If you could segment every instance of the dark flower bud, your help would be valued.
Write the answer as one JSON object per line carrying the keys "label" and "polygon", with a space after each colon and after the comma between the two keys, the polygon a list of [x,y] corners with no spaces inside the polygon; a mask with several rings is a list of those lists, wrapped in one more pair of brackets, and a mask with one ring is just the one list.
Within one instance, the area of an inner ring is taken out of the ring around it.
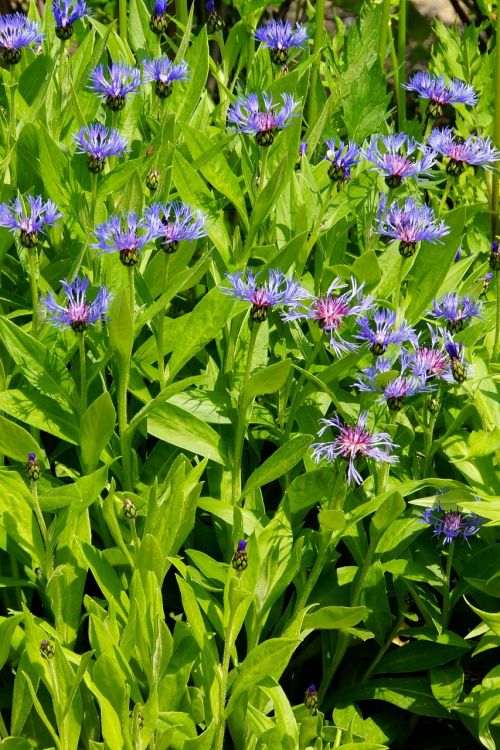
{"label": "dark flower bud", "polygon": [[232,558],[232,567],[236,570],[240,572],[246,569],[248,565],[248,560],[246,548],[247,548],[247,544],[246,540],[239,540],[235,551]]}
{"label": "dark flower bud", "polygon": [[256,134],[256,138],[258,145],[262,147],[266,147],[272,145],[274,138],[274,127],[273,129],[258,131]]}
{"label": "dark flower bud", "polygon": [[400,396],[398,397],[392,396],[387,399],[387,404],[389,409],[393,411],[400,411],[403,406],[404,398]]}
{"label": "dark flower bud", "polygon": [[385,178],[386,185],[390,188],[395,188],[399,187],[402,183],[402,177],[399,175],[396,174],[392,175],[387,175]]}
{"label": "dark flower bud", "polygon": [[416,251],[416,242],[411,242],[401,241],[399,245],[399,251],[400,255],[406,258],[412,257]]}
{"label": "dark flower bud", "polygon": [[451,359],[451,368],[453,377],[456,382],[460,384],[464,382],[467,378],[467,369],[464,363],[457,359]]}
{"label": "dark flower bud", "polygon": [[164,99],[169,97],[172,93],[173,89],[173,85],[172,81],[166,81],[156,80],[154,88],[156,95],[160,98]]}
{"label": "dark flower bud", "polygon": [[434,397],[430,398],[427,404],[428,411],[433,414],[435,414],[439,411],[440,405],[438,400]]}
{"label": "dark flower bud", "polygon": [[166,35],[168,28],[168,18],[166,14],[152,14],[150,18],[149,25],[151,30],[156,34],[160,35],[165,33]]}
{"label": "dark flower bud", "polygon": [[220,15],[215,9],[214,0],[210,0],[206,3],[207,17],[207,26],[209,33],[214,33],[224,28],[224,21]]}
{"label": "dark flower bud", "polygon": [[137,511],[135,505],[130,499],[126,498],[123,501],[123,512],[125,517],[129,520],[134,520],[137,515]]}
{"label": "dark flower bud", "polygon": [[284,65],[288,59],[289,49],[285,47],[286,48],[269,48],[270,56],[272,62],[276,65]]}
{"label": "dark flower bud", "polygon": [[73,34],[73,24],[68,24],[64,26],[56,26],[55,31],[56,37],[62,41],[66,41],[70,39]]}
{"label": "dark flower bud", "polygon": [[124,95],[110,95],[106,97],[106,104],[109,109],[116,112],[124,109],[126,101]]}
{"label": "dark flower bud", "polygon": [[316,687],[312,682],[305,692],[304,703],[306,707],[314,712],[318,706],[318,696],[317,692]]}
{"label": "dark flower bud", "polygon": [[93,173],[98,174],[103,172],[105,164],[105,159],[89,154],[87,160],[88,169]]}
{"label": "dark flower bud", "polygon": [[28,457],[28,461],[26,465],[26,475],[29,480],[35,482],[39,480],[42,472],[40,467],[35,453],[30,453]]}
{"label": "dark flower bud", "polygon": [[127,267],[133,267],[138,263],[139,259],[139,251],[137,247],[133,248],[134,247],[120,250],[119,255],[120,260],[123,265]]}
{"label": "dark flower bud", "polygon": [[40,652],[42,656],[47,659],[52,659],[55,654],[55,648],[53,643],[47,639],[43,639],[40,644]]}
{"label": "dark flower bud", "polygon": [[160,175],[158,169],[152,169],[149,173],[146,178],[146,185],[150,191],[154,191],[158,188]]}
{"label": "dark flower bud", "polygon": [[38,246],[38,232],[33,230],[30,231],[22,230],[20,232],[20,241],[23,246],[27,248],[32,248]]}
{"label": "dark flower bud", "polygon": [[465,169],[465,164],[463,161],[459,161],[452,159],[450,159],[446,167],[446,171],[449,175],[457,177],[461,175]]}
{"label": "dark flower bud", "polygon": [[12,48],[10,49],[4,49],[4,61],[9,65],[14,65],[19,63],[21,56],[21,49],[17,48]]}
{"label": "dark flower bud", "polygon": [[489,264],[490,262],[490,268],[494,271],[500,271],[500,257],[499,242],[496,240],[494,240],[491,245],[490,259]]}

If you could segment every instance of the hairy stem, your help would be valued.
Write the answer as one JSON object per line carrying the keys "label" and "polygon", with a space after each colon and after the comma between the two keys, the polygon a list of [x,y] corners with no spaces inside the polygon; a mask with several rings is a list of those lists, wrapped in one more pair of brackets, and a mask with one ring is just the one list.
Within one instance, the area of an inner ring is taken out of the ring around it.
{"label": "hairy stem", "polygon": [[315,11],[315,30],[313,50],[313,56],[317,56],[312,67],[311,78],[311,84],[309,93],[308,114],[308,124],[310,128],[316,122],[317,116],[316,87],[319,79],[321,62],[320,52],[323,45],[324,33],[324,23],[326,3],[325,0],[317,0]]}
{"label": "hairy stem", "polygon": [[36,248],[30,248],[26,251],[28,252],[30,268],[30,282],[32,305],[33,312],[32,317],[32,332],[34,336],[38,328],[38,262],[37,264],[38,257]]}
{"label": "hairy stem", "polygon": [[385,59],[387,48],[387,43],[390,19],[391,4],[391,0],[383,0],[383,4],[380,35],[379,38],[379,55],[381,68],[384,72]]}
{"label": "hairy stem", "polygon": [[[157,350],[158,360],[159,380],[160,390],[164,389],[165,383],[164,347],[164,322],[166,313],[166,309],[162,310],[158,316],[157,337]],[[161,294],[164,294],[167,288],[169,261],[169,254],[164,252],[163,281]]]}
{"label": "hairy stem", "polygon": [[87,408],[87,390],[86,367],[85,351],[84,332],[77,334],[79,343],[80,374],[80,403],[81,415],[83,415]]}
{"label": "hairy stem", "polygon": [[241,495],[241,468],[247,411],[249,404],[245,396],[245,392],[250,374],[253,355],[258,329],[258,324],[253,323],[251,329],[250,341],[248,347],[247,356],[243,381],[238,401],[236,433],[233,464],[232,471],[232,499],[233,505],[236,505]]}
{"label": "hairy stem", "polygon": [[398,87],[397,91],[398,111],[398,122],[399,130],[403,132],[406,119],[406,93],[403,86],[406,82],[406,30],[407,8],[407,0],[399,0],[398,42]]}
{"label": "hairy stem", "polygon": [[448,552],[445,571],[445,577],[446,581],[443,585],[443,601],[442,624],[443,630],[447,630],[450,613],[450,608],[451,580],[454,545],[452,541],[448,547]]}

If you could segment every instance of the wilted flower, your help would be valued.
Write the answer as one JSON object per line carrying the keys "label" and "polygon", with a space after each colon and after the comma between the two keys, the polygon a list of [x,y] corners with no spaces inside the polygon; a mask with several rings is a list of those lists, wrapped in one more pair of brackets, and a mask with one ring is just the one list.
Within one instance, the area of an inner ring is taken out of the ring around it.
{"label": "wilted flower", "polygon": [[0,205],[0,226],[10,229],[14,233],[19,230],[21,243],[24,247],[31,248],[37,245],[39,240],[38,233],[61,217],[62,213],[58,211],[56,204],[49,200],[44,203],[41,196],[35,197],[28,195],[26,199],[31,209],[28,214],[20,198],[16,197],[10,205],[5,203]]}
{"label": "wilted flower", "polygon": [[229,108],[228,115],[228,121],[234,124],[239,132],[255,135],[257,141],[260,146],[269,146],[273,143],[275,132],[291,124],[291,120],[300,114],[296,110],[300,103],[288,94],[281,94],[283,102],[282,108],[278,110],[279,104],[273,102],[273,96],[263,92],[263,96],[265,110],[260,112],[258,95],[254,93],[248,95],[237,100],[236,104]]}
{"label": "wilted flower", "polygon": [[150,17],[150,23],[149,21],[150,28],[153,32],[160,35],[167,32],[168,26],[168,18],[166,11],[168,4],[168,0],[155,0],[153,11]]}
{"label": "wilted flower", "polygon": [[485,295],[487,293],[491,280],[493,277],[493,272],[489,272],[483,276],[482,281],[483,282],[482,289],[479,295],[480,297]]}
{"label": "wilted flower", "polygon": [[454,135],[452,128],[448,127],[442,129],[433,129],[428,138],[429,146],[443,156],[448,157],[449,161],[446,168],[447,173],[454,176],[458,176],[463,172],[467,165],[480,166],[487,170],[491,170],[495,162],[500,159],[500,152],[493,146],[491,138],[475,137],[471,136],[466,139]]}
{"label": "wilted flower", "polygon": [[[398,187],[405,178],[412,177],[416,178],[430,170],[435,160],[435,153],[431,150],[403,133],[375,136],[371,143],[363,149],[362,153],[364,157],[375,165],[375,169],[385,176],[386,184],[390,187]],[[384,146],[384,151],[380,151],[380,143]],[[420,152],[420,159],[416,160],[418,152]]]}
{"label": "wilted flower", "polygon": [[72,136],[74,141],[78,147],[77,153],[88,153],[88,167],[91,172],[96,173],[101,173],[104,169],[106,157],[116,156],[123,153],[127,150],[127,145],[125,140],[116,129],[108,128],[104,125],[99,123],[93,123],[88,126],[82,126],[79,131]]}
{"label": "wilted flower", "polygon": [[468,513],[464,514],[457,511],[444,511],[439,503],[432,508],[426,508],[422,514],[422,521],[426,523],[434,526],[434,535],[439,537],[443,535],[443,544],[451,543],[461,536],[468,544],[468,539],[479,531],[485,520],[473,513]]}
{"label": "wilted flower", "polygon": [[[309,319],[317,321],[322,330],[330,334],[330,345],[337,357],[343,352],[356,350],[358,345],[341,337],[341,330],[349,317],[357,316],[368,311],[373,306],[373,297],[363,295],[364,282],[358,286],[355,278],[351,277],[350,285],[342,282],[337,276],[330,285],[324,296],[313,297],[309,304],[299,303],[284,316],[285,320]],[[348,289],[341,294],[337,292],[343,289]]]}
{"label": "wilted flower", "polygon": [[378,359],[374,366],[362,369],[362,377],[356,381],[355,385],[360,391],[378,393],[382,394],[381,401],[385,400],[389,409],[397,412],[402,408],[406,398],[425,392],[430,392],[433,388],[427,384],[425,375],[423,373],[404,375],[409,366],[408,356],[401,356],[401,373],[388,381],[380,376],[390,371],[392,368],[390,359]]}
{"label": "wilted flower", "polygon": [[248,565],[247,546],[247,540],[239,540],[235,551],[233,555],[231,563],[233,568],[239,572],[240,572],[246,569]]}
{"label": "wilted flower", "polygon": [[332,181],[338,182],[340,186],[346,185],[351,175],[351,169],[359,162],[361,151],[359,147],[353,142],[345,143],[341,140],[337,146],[334,140],[327,140],[325,144],[327,148],[325,159],[331,163],[328,169],[328,175]]}
{"label": "wilted flower", "polygon": [[28,461],[26,465],[26,475],[29,481],[35,482],[39,480],[41,476],[42,472],[35,453],[31,452],[28,456]]}
{"label": "wilted flower", "polygon": [[302,47],[307,42],[308,38],[307,32],[304,26],[297,24],[294,31],[291,22],[279,20],[270,20],[263,26],[258,28],[255,33],[255,38],[269,48],[272,62],[278,65],[282,65],[286,63],[289,53],[289,49],[295,47]]}
{"label": "wilted flower", "polygon": [[401,344],[405,342],[411,342],[416,344],[418,340],[413,328],[407,324],[405,320],[396,325],[397,315],[395,312],[384,308],[380,308],[372,311],[372,317],[363,316],[358,319],[357,323],[361,330],[356,338],[367,342],[371,345],[369,350],[376,356],[382,355],[390,344]]}
{"label": "wilted flower", "polygon": [[452,105],[459,103],[471,105],[477,104],[477,95],[473,87],[466,83],[453,77],[447,85],[444,76],[431,76],[428,71],[419,71],[414,74],[407,83],[402,86],[408,90],[413,91],[420,97],[430,100],[427,110],[429,117],[436,118],[443,116],[443,106],[447,104]]}
{"label": "wilted flower", "polygon": [[67,40],[72,36],[74,23],[88,14],[88,10],[86,0],[53,0],[52,5],[52,9],[56,25],[55,32],[57,37],[63,41]]}
{"label": "wilted flower", "polygon": [[89,303],[86,297],[86,292],[89,286],[89,280],[84,277],[77,277],[70,283],[65,280],[60,281],[67,298],[66,306],[58,305],[51,292],[45,297],[41,299],[50,322],[56,327],[64,329],[70,327],[77,333],[84,332],[89,324],[93,325],[98,321],[106,320],[106,315],[110,302],[111,296],[106,287],[100,286],[94,300]]}
{"label": "wilted flower", "polygon": [[317,690],[315,684],[311,683],[308,687],[305,693],[304,699],[304,703],[305,707],[315,712],[318,706],[318,695]]}
{"label": "wilted flower", "polygon": [[215,9],[215,5],[214,0],[209,0],[206,2],[207,18],[207,26],[210,33],[214,33],[224,28],[224,21],[219,13]]}
{"label": "wilted flower", "polygon": [[445,348],[450,358],[451,368],[453,379],[460,384],[467,380],[468,370],[463,349],[463,343],[456,344],[450,336],[445,344]]}
{"label": "wilted flower", "polygon": [[18,13],[0,15],[0,47],[3,51],[4,59],[8,65],[12,65],[16,64],[20,61],[22,48],[41,44],[43,36],[40,32],[39,27],[37,23],[27,18],[23,13],[17,12]]}
{"label": "wilted flower", "polygon": [[108,68],[108,74],[109,80],[105,77],[103,65],[98,65],[90,74],[91,88],[97,93],[102,95],[105,98],[106,104],[112,111],[121,111],[125,106],[125,98],[128,93],[135,93],[140,85],[140,71],[136,68],[130,66],[124,63],[112,63]]}
{"label": "wilted flower", "polygon": [[118,252],[123,266],[135,266],[139,259],[140,251],[150,239],[150,233],[144,223],[138,220],[138,215],[131,212],[124,216],[111,215],[105,223],[96,226],[95,233],[99,243],[93,246],[107,253]]}
{"label": "wilted flower", "polygon": [[156,83],[154,88],[156,95],[160,98],[167,98],[172,93],[174,81],[183,81],[188,79],[188,64],[183,60],[177,65],[166,56],[160,58],[144,61],[144,81],[148,83],[152,82]]}
{"label": "wilted flower", "polygon": [[388,433],[370,433],[366,428],[368,412],[364,411],[360,415],[355,426],[348,425],[337,415],[330,419],[322,419],[323,426],[318,433],[319,438],[329,428],[335,429],[338,433],[333,441],[313,444],[313,458],[317,463],[322,459],[332,462],[341,457],[348,462],[347,481],[361,484],[363,479],[353,463],[363,458],[372,458],[379,462],[396,463],[399,459],[391,454],[392,449],[397,447]]}
{"label": "wilted flower", "polygon": [[149,227],[150,238],[161,239],[163,252],[172,253],[176,251],[180,241],[193,241],[207,235],[205,226],[206,216],[200,211],[193,212],[188,204],[177,202],[172,202],[167,204],[155,203],[146,209],[144,215],[144,223]]}
{"label": "wilted flower", "polygon": [[394,202],[385,210],[385,199],[382,200],[375,229],[378,233],[393,239],[400,239],[399,252],[404,257],[410,257],[415,253],[418,242],[423,241],[433,242],[438,241],[450,232],[444,221],[436,218],[431,207],[419,204],[411,198],[406,198],[403,204]]}
{"label": "wilted flower", "polygon": [[432,309],[428,314],[435,318],[444,318],[448,329],[452,334],[463,330],[466,321],[476,317],[480,317],[479,313],[482,307],[482,303],[478,301],[473,300],[467,296],[461,297],[456,293],[450,293],[443,296],[441,301],[434,300]]}
{"label": "wilted flower", "polygon": [[260,323],[267,319],[270,307],[293,305],[306,296],[307,292],[301,288],[297,282],[287,279],[284,273],[278,270],[269,270],[269,281],[259,283],[251,270],[247,270],[245,280],[241,272],[231,274],[227,273],[226,277],[230,283],[231,287],[220,287],[221,291],[240,300],[249,302],[253,305],[249,315],[252,321]]}
{"label": "wilted flower", "polygon": [[494,271],[500,271],[500,257],[499,244],[497,240],[494,240],[491,244],[490,256],[489,260],[490,268]]}

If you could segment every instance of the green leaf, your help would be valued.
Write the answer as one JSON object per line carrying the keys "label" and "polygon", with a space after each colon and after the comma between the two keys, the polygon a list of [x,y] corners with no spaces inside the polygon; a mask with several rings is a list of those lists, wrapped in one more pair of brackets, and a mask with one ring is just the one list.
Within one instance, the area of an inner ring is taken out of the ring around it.
{"label": "green leaf", "polygon": [[285,177],[288,168],[289,156],[287,155],[281,162],[273,174],[269,177],[266,185],[259,194],[250,218],[250,228],[245,243],[244,249],[245,257],[248,258],[258,232],[271,212],[286,184]]}
{"label": "green leaf", "polygon": [[156,406],[147,416],[148,432],[167,443],[183,448],[191,452],[211,459],[222,465],[227,465],[228,461],[225,447],[219,434],[205,422],[190,412],[180,407],[170,403],[164,403]]}
{"label": "green leaf", "polygon": [[10,389],[0,393],[0,410],[36,428],[44,431],[58,438],[76,444],[80,441],[78,427],[73,416],[56,401],[42,394],[26,389]]}
{"label": "green leaf", "polygon": [[121,289],[113,299],[110,307],[108,327],[111,345],[122,361],[126,361],[130,355],[133,341],[133,329],[132,316],[130,308],[128,289]]}
{"label": "green leaf", "polygon": [[80,429],[80,438],[82,463],[85,473],[92,472],[97,466],[101,454],[113,435],[116,419],[116,414],[109,391],[105,391],[90,405],[82,417]]}
{"label": "green leaf", "polygon": [[282,476],[292,469],[302,458],[306,452],[311,442],[312,438],[306,435],[297,435],[281,446],[262,464],[252,473],[245,485],[242,492],[242,497],[258,488],[275,480]]}
{"label": "green leaf", "polygon": [[377,673],[395,673],[416,672],[444,665],[464,655],[473,646],[464,641],[461,645],[450,644],[442,642],[436,636],[436,642],[413,640],[402,647],[397,648],[383,658],[376,669]]}
{"label": "green leaf", "polygon": [[244,392],[244,401],[248,403],[257,396],[273,393],[279,390],[285,384],[290,372],[291,364],[291,360],[283,360],[267,367],[258,369],[251,376]]}
{"label": "green leaf", "polygon": [[367,612],[364,606],[353,607],[333,606],[326,606],[306,615],[304,619],[302,629],[305,630],[340,630],[352,627],[356,625],[366,617]]}
{"label": "green leaf", "polygon": [[460,698],[463,689],[464,681],[464,674],[463,670],[458,663],[450,664],[444,667],[438,667],[431,670],[430,679],[432,694],[441,705],[450,710],[454,707]]}
{"label": "green leaf", "polygon": [[448,713],[435,699],[431,692],[428,678],[412,677],[410,678],[386,678],[373,680],[367,683],[354,685],[339,691],[332,696],[333,704],[351,703],[366,700],[380,700],[395,705],[404,710],[417,715],[439,718],[448,718]]}
{"label": "green leaf", "polygon": [[128,597],[123,588],[118,577],[113,568],[105,558],[102,552],[84,541],[81,545],[81,549],[88,563],[90,569],[96,581],[109,603],[113,603],[125,623],[130,604]]}
{"label": "green leaf", "polygon": [[26,463],[29,454],[33,452],[41,459],[43,452],[38,444],[30,434],[23,428],[0,415],[0,453],[21,462]]}

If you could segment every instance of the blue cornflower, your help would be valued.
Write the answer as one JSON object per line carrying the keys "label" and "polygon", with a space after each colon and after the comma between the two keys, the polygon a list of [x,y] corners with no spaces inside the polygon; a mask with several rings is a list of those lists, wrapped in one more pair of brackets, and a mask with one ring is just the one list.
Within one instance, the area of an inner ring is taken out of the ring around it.
{"label": "blue cornflower", "polygon": [[447,127],[443,129],[433,129],[428,138],[428,143],[430,147],[443,156],[448,157],[449,161],[446,168],[447,173],[454,176],[459,176],[465,169],[467,165],[480,166],[487,170],[491,170],[495,162],[500,159],[500,151],[493,146],[491,139],[478,136],[465,139],[454,135],[452,128]]}
{"label": "blue cornflower", "polygon": [[443,535],[443,545],[455,541],[458,537],[462,537],[468,544],[468,539],[479,531],[479,530],[486,520],[472,513],[463,514],[457,511],[444,511],[439,502],[435,506],[424,510],[422,514],[422,521],[428,524],[434,525],[434,535],[439,537]]}
{"label": "blue cornflower", "polygon": [[123,109],[125,105],[125,98],[128,93],[135,93],[140,85],[140,71],[136,68],[130,66],[124,63],[112,63],[108,68],[108,72],[109,80],[105,77],[103,65],[99,65],[91,72],[90,77],[91,84],[90,88],[105,98],[106,104],[112,111],[119,111]]}
{"label": "blue cornflower", "polygon": [[449,334],[445,339],[445,348],[450,358],[451,370],[453,378],[457,383],[461,384],[467,379],[468,373],[468,367],[466,362],[462,343],[456,343]]}
{"label": "blue cornflower", "polygon": [[406,198],[403,204],[394,202],[386,209],[385,195],[380,204],[375,231],[392,239],[400,239],[399,251],[402,256],[410,257],[415,253],[418,242],[423,241],[433,242],[438,241],[449,233],[449,229],[443,221],[436,218],[431,207],[419,204],[411,198]]}
{"label": "blue cornflower", "polygon": [[444,318],[448,329],[452,334],[463,330],[466,321],[475,317],[480,317],[479,313],[482,307],[482,303],[465,296],[461,298],[457,293],[450,293],[443,296],[441,301],[434,300],[432,309],[428,314],[435,318]]}
{"label": "blue cornflower", "polygon": [[299,146],[299,151],[297,159],[295,166],[296,171],[300,168],[303,156],[307,153],[308,144],[306,141],[302,141]]}
{"label": "blue cornflower", "polygon": [[[364,282],[358,286],[355,278],[351,276],[351,285],[345,284],[337,276],[329,287],[325,295],[314,297],[307,305],[301,302],[284,315],[284,319],[288,321],[300,319],[307,319],[316,320],[322,330],[330,334],[330,346],[338,357],[342,352],[353,351],[359,348],[357,344],[341,337],[341,329],[349,317],[357,316],[368,311],[373,306],[373,297],[363,295]],[[348,289],[343,294],[338,293],[343,289]]]}
{"label": "blue cornflower", "polygon": [[325,144],[327,148],[326,154],[324,158],[330,162],[328,170],[328,175],[332,181],[338,182],[340,186],[346,185],[351,175],[351,168],[359,162],[361,151],[359,147],[353,142],[345,143],[341,140],[337,146],[333,140],[327,140]]}
{"label": "blue cornflower", "polygon": [[43,37],[36,22],[30,20],[22,13],[17,13],[0,15],[0,49],[3,49],[3,53],[5,62],[10,65],[17,64],[20,60],[22,48],[34,45],[40,45]]}
{"label": "blue cornflower", "polygon": [[425,377],[429,382],[434,379],[443,380],[450,383],[453,382],[453,376],[451,370],[451,365],[442,344],[439,343],[439,335],[429,325],[430,338],[431,336],[430,346],[421,346],[419,341],[414,349],[408,353],[407,358],[408,365],[412,374],[419,378]]}
{"label": "blue cornflower", "polygon": [[209,0],[206,2],[207,18],[207,23],[208,31],[211,33],[221,30],[224,26],[224,21],[220,14],[215,10],[215,4],[214,0]]}
{"label": "blue cornflower", "polygon": [[453,77],[447,85],[444,76],[431,76],[428,71],[419,71],[414,74],[407,83],[402,86],[408,90],[413,91],[420,97],[430,100],[427,110],[428,115],[433,118],[437,118],[443,116],[443,106],[447,104],[452,105],[459,103],[473,105],[477,105],[477,94],[472,86]]}
{"label": "blue cornflower", "polygon": [[277,110],[279,104],[273,102],[273,96],[263,92],[263,96],[265,110],[260,112],[258,95],[254,93],[248,95],[237,100],[236,104],[229,108],[228,115],[228,120],[235,125],[239,132],[255,135],[258,144],[262,146],[269,146],[273,143],[275,131],[282,129],[290,124],[292,119],[300,114],[295,111],[301,102],[295,100],[290,94],[281,94],[283,102],[281,109]]}
{"label": "blue cornflower", "polygon": [[56,25],[55,31],[56,35],[59,39],[64,41],[69,39],[73,33],[73,27],[74,23],[89,13],[86,2],[86,0],[53,0],[52,5],[52,9]]}
{"label": "blue cornflower", "polygon": [[100,285],[95,299],[91,302],[87,301],[86,293],[89,286],[89,280],[84,277],[77,277],[70,284],[65,280],[60,281],[67,298],[66,306],[58,305],[51,292],[45,297],[40,300],[50,321],[55,326],[63,329],[70,327],[76,332],[81,333],[85,331],[89,324],[93,325],[100,320],[105,320],[111,297],[106,287]]}
{"label": "blue cornflower", "polygon": [[166,56],[162,57],[144,62],[144,81],[147,83],[155,81],[155,93],[160,98],[167,98],[172,93],[174,81],[180,81],[187,80],[188,76],[188,64],[183,60],[177,65]]}
{"label": "blue cornflower", "polygon": [[394,444],[389,433],[379,432],[370,433],[366,428],[368,411],[360,413],[356,426],[348,425],[337,415],[330,419],[322,419],[323,426],[318,433],[319,438],[329,428],[335,429],[338,433],[334,440],[330,442],[316,443],[312,445],[313,450],[312,457],[317,463],[322,459],[332,462],[339,458],[348,461],[347,479],[352,483],[361,484],[363,480],[361,475],[354,465],[354,461],[364,458],[372,458],[377,462],[385,462],[391,464],[398,462],[398,457],[391,455],[391,451],[399,446]]}
{"label": "blue cornflower", "polygon": [[302,47],[307,42],[308,38],[307,32],[304,26],[297,24],[295,31],[290,22],[281,20],[270,20],[263,26],[258,28],[255,33],[255,38],[269,48],[272,62],[278,65],[284,65],[287,61],[289,53],[289,49],[293,47]]}
{"label": "blue cornflower", "polygon": [[153,10],[149,20],[150,29],[155,33],[159,35],[168,31],[168,18],[166,11],[169,0],[155,0]]}
{"label": "blue cornflower", "polygon": [[304,705],[311,711],[315,712],[318,706],[318,694],[315,683],[311,683],[308,687],[305,693],[304,698]]}
{"label": "blue cornflower", "polygon": [[[370,351],[377,356],[383,355],[390,344],[401,344],[408,341],[416,344],[418,339],[413,328],[407,324],[404,319],[396,326],[397,313],[383,307],[372,311],[372,319],[367,316],[363,316],[358,319],[357,323],[360,328],[360,333],[355,337],[371,344]],[[376,328],[371,327],[373,322]]]}
{"label": "blue cornflower", "polygon": [[386,402],[390,410],[397,411],[401,409],[406,398],[425,392],[433,391],[433,387],[427,384],[425,375],[421,374],[415,375],[404,375],[409,365],[409,357],[401,355],[401,374],[387,381],[386,377],[380,377],[391,370],[391,361],[387,359],[378,359],[375,365],[362,370],[362,376],[356,381],[355,385],[360,391],[367,392],[382,393],[381,400]]}
{"label": "blue cornflower", "polygon": [[151,238],[162,239],[161,247],[167,253],[172,253],[176,251],[180,241],[193,241],[208,235],[205,227],[206,217],[201,211],[193,212],[188,204],[173,201],[167,204],[155,203],[146,209],[144,215],[144,224],[148,226]]}
{"label": "blue cornflower", "polygon": [[88,126],[82,126],[79,131],[72,136],[74,141],[78,147],[77,153],[88,153],[88,167],[91,172],[98,173],[104,171],[105,160],[107,157],[116,156],[123,153],[128,150],[125,139],[121,136],[118,130],[112,128],[108,128],[104,125],[100,123],[93,123]]}
{"label": "blue cornflower", "polygon": [[25,197],[31,209],[28,214],[20,198],[16,196],[11,205],[5,203],[0,205],[0,225],[9,229],[14,233],[19,229],[21,245],[30,249],[38,244],[38,232],[44,231],[44,227],[52,224],[58,219],[62,217],[62,213],[58,211],[56,204],[49,200],[44,203],[41,196],[34,197],[29,195]]}
{"label": "blue cornflower", "polygon": [[94,247],[106,253],[118,252],[122,264],[126,266],[135,266],[139,259],[140,250],[144,247],[151,238],[150,231],[144,222],[138,220],[137,214],[131,212],[123,216],[112,215],[105,223],[96,226],[95,232],[98,242]]}
{"label": "blue cornflower", "polygon": [[287,279],[284,273],[278,270],[269,270],[269,281],[262,283],[257,281],[258,276],[249,269],[246,273],[246,280],[241,272],[232,274],[226,273],[226,278],[231,283],[231,287],[220,287],[221,291],[240,300],[250,302],[252,306],[250,313],[250,320],[259,323],[267,319],[270,308],[280,306],[289,306],[295,304],[309,294],[301,288],[297,282]]}
{"label": "blue cornflower", "polygon": [[[435,153],[424,145],[418,143],[404,133],[397,133],[386,136],[382,135],[376,136],[362,151],[363,156],[375,165],[375,169],[385,176],[386,184],[390,187],[398,187],[405,178],[411,177],[416,178],[430,170],[435,161]],[[419,151],[422,157],[418,160],[414,160]],[[384,146],[384,151],[380,151],[380,143]]]}

